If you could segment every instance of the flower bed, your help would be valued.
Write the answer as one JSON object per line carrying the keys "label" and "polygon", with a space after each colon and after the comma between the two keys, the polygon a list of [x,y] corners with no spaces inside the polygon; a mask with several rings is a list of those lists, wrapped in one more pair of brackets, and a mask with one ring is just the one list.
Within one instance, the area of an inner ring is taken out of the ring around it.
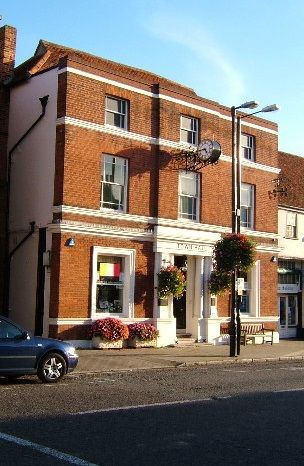
{"label": "flower bed", "polygon": [[137,322],[128,325],[129,332],[128,345],[130,347],[141,347],[156,346],[156,343],[159,332],[153,324],[141,322]]}
{"label": "flower bed", "polygon": [[[90,336],[92,339],[92,343],[93,347],[98,348],[122,347],[122,341],[128,339],[129,334],[129,330],[127,325],[123,323],[120,319],[114,318],[105,318],[96,320],[92,325],[90,331]],[[112,344],[112,346],[109,345]]]}

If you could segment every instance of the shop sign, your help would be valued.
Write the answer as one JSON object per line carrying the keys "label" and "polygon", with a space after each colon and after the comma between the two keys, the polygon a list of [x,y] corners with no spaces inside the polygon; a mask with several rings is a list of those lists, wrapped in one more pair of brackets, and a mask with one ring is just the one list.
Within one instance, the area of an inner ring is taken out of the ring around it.
{"label": "shop sign", "polygon": [[207,250],[208,249],[204,246],[199,244],[191,243],[177,243],[177,248],[178,250],[193,251],[206,252]]}
{"label": "shop sign", "polygon": [[281,293],[298,293],[300,290],[299,284],[295,283],[297,284],[278,284],[278,292]]}

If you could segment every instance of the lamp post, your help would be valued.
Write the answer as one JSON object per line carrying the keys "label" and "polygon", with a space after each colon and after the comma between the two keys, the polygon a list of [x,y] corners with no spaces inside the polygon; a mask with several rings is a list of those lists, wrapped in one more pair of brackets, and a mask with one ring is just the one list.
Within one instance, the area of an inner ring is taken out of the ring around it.
{"label": "lamp post", "polygon": [[[280,108],[275,104],[264,107],[262,109],[252,113],[243,115],[237,115],[237,110],[242,109],[252,109],[257,108],[259,104],[255,101],[248,101],[236,107],[235,106],[231,107],[232,135],[232,233],[240,233],[241,221],[241,120],[252,115],[259,113],[276,111]],[[239,298],[236,289],[239,271],[236,267],[232,272],[231,298],[230,335],[230,356],[233,357],[240,354],[240,340],[241,326],[239,306]]]}

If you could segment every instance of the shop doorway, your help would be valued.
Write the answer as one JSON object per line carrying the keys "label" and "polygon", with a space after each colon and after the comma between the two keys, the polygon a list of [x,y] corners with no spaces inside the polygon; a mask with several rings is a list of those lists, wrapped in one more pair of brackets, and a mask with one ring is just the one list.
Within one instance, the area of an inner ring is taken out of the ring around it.
{"label": "shop doorway", "polygon": [[285,295],[279,295],[279,305],[280,327],[280,338],[295,338],[297,335],[298,313],[298,302],[296,294],[289,294]]}
{"label": "shop doorway", "polygon": [[[177,333],[182,333],[186,332],[187,323],[186,318],[186,291],[180,299],[173,298],[173,314],[176,320],[176,327]],[[186,274],[187,256],[174,256],[174,265],[180,268],[183,268],[185,274]]]}

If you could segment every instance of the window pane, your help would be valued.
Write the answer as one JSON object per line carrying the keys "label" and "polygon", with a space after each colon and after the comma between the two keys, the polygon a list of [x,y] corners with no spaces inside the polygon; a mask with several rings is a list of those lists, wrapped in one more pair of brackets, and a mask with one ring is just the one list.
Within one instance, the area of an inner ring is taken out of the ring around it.
{"label": "window pane", "polygon": [[243,227],[247,227],[247,228],[251,227],[250,214],[250,209],[245,207],[241,207],[241,224]]}
{"label": "window pane", "polygon": [[115,126],[115,116],[116,114],[110,112],[106,112],[106,123],[110,125]]}
{"label": "window pane", "polygon": [[16,337],[21,336],[22,333],[18,328],[11,324],[5,321],[0,321],[0,338],[3,339],[7,338],[8,339]]}
{"label": "window pane", "polygon": [[123,115],[117,114],[113,114],[114,116],[114,125],[121,128],[124,128],[124,122],[125,120]]}
{"label": "window pane", "polygon": [[181,133],[181,141],[186,142],[190,144],[192,143],[193,137],[192,133],[191,133],[186,130],[183,130],[182,128]]}
{"label": "window pane", "polygon": [[196,199],[191,197],[184,196],[180,196],[180,217],[182,218],[186,218],[192,220],[196,220]]}
{"label": "window pane", "polygon": [[124,268],[124,258],[117,256],[105,256],[99,255],[97,261],[97,278],[96,301],[96,308],[97,312],[114,313],[122,313],[123,305]]}
{"label": "window pane", "polygon": [[297,321],[296,316],[296,297],[292,295],[291,295],[289,296],[288,297],[288,325],[292,326],[296,325]]}
{"label": "window pane", "polygon": [[248,228],[252,228],[253,226],[253,186],[251,185],[246,184],[242,184],[241,189],[241,225],[244,227]]}
{"label": "window pane", "polygon": [[248,186],[243,186],[241,190],[241,204],[247,206],[248,206],[252,203],[251,202],[250,190]]}
{"label": "window pane", "polygon": [[107,97],[106,101],[107,109],[108,110],[110,110],[114,112],[120,112],[119,105],[120,101],[118,100]]}
{"label": "window pane", "polygon": [[181,116],[181,128],[180,132],[181,136],[181,141],[196,145],[198,141],[198,120],[195,118]]}
{"label": "window pane", "polygon": [[104,174],[105,181],[119,184],[123,185],[125,182],[125,171],[126,167],[125,166],[124,161],[120,161],[113,159],[110,161],[106,160],[105,163],[105,176]]}
{"label": "window pane", "polygon": [[254,137],[249,135],[243,134],[241,136],[241,144],[242,156],[246,159],[250,160],[254,160]]}
{"label": "window pane", "polygon": [[197,220],[198,198],[198,188],[199,184],[198,182],[199,178],[197,173],[193,172],[189,172],[181,171],[179,175],[179,218],[185,218],[191,220]]}
{"label": "window pane", "polygon": [[108,97],[106,99],[106,107],[105,122],[110,125],[121,128],[126,128],[127,123],[126,119],[127,105],[127,101],[120,99],[115,99]]}
{"label": "window pane", "polygon": [[240,298],[239,309],[241,313],[249,313],[249,297],[247,296],[247,292],[245,291],[243,295]]}
{"label": "window pane", "polygon": [[123,188],[120,186],[109,184],[104,184],[103,187],[103,207],[108,207],[112,208],[116,210],[118,209],[122,209],[123,203]]}
{"label": "window pane", "polygon": [[127,161],[122,158],[106,155],[105,155],[103,160],[103,164],[102,195],[102,207],[109,208],[116,210],[124,210],[125,192],[127,180]]}
{"label": "window pane", "polygon": [[97,285],[96,302],[96,308],[97,312],[113,313],[117,314],[122,312],[122,289],[117,286],[107,285],[100,285],[102,286]]}
{"label": "window pane", "polygon": [[183,129],[190,130],[192,129],[192,120],[189,118],[182,116],[181,119],[181,126]]}
{"label": "window pane", "polygon": [[284,297],[280,297],[280,324],[281,326],[285,326],[286,324],[286,299]]}
{"label": "window pane", "polygon": [[[196,176],[188,177],[184,177],[184,175],[181,179],[181,194],[186,194],[194,196],[197,196],[197,187]],[[194,174],[192,175],[197,175],[195,174]]]}

